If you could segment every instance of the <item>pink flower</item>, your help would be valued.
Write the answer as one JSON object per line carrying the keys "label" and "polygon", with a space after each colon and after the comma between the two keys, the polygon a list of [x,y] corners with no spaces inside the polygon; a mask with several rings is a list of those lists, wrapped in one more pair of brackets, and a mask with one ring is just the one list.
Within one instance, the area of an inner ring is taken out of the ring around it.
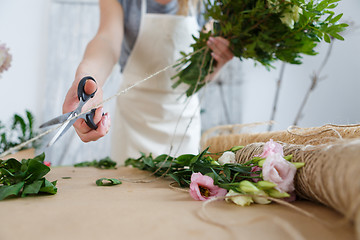
{"label": "pink flower", "polygon": [[260,175],[259,173],[254,173],[262,170],[262,168],[258,166],[253,166],[251,169],[252,174],[251,172],[250,176],[253,177],[260,177],[258,178],[252,178],[252,181],[256,183],[257,182],[261,180]]}
{"label": "pink flower", "polygon": [[263,158],[267,158],[270,154],[278,153],[282,156],[284,156],[283,149],[283,148],[279,143],[275,142],[271,139],[265,144],[263,151],[263,152],[259,157]]}
{"label": "pink flower", "polygon": [[44,160],[43,164],[49,167],[51,166],[51,162],[45,161]]}
{"label": "pink flower", "polygon": [[0,73],[8,69],[11,65],[10,65],[12,58],[12,57],[9,52],[9,50],[10,49],[6,48],[5,44],[0,44]]}
{"label": "pink flower", "polygon": [[190,190],[190,194],[193,199],[198,200],[204,201],[213,197],[221,196],[225,196],[227,194],[227,190],[214,185],[214,182],[212,178],[208,176],[205,176],[200,173],[193,173],[191,177]]}
{"label": "pink flower", "polygon": [[268,156],[264,162],[262,169],[263,177],[264,180],[272,182],[278,185],[274,188],[281,192],[290,192],[294,191],[294,186],[293,182],[296,171],[296,167],[291,163],[284,159],[280,152],[274,153],[268,155]]}

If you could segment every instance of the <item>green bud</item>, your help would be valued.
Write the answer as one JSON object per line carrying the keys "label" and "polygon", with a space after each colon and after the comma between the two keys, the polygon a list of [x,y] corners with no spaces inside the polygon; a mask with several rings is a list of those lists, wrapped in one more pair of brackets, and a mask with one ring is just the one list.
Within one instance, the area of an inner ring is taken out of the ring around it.
{"label": "green bud", "polygon": [[247,180],[244,180],[240,182],[239,185],[240,190],[246,193],[256,193],[260,191],[261,190],[257,188],[254,183],[251,182]]}
{"label": "green bud", "polygon": [[219,162],[215,160],[211,160],[210,164],[211,163],[213,165],[220,165],[220,163]]}
{"label": "green bud", "polygon": [[278,185],[274,183],[269,181],[257,181],[259,182],[255,183],[258,188],[265,190],[271,189],[277,186]]}
{"label": "green bud", "polygon": [[264,160],[260,160],[258,163],[259,168],[260,167],[263,167],[263,165],[265,161],[265,158]]}
{"label": "green bud", "polygon": [[258,157],[253,157],[252,159],[245,163],[248,163],[251,164],[249,163],[256,164],[261,160],[266,160],[264,158]]}
{"label": "green bud", "polygon": [[230,151],[235,152],[245,147],[243,146],[235,146],[231,148]]}
{"label": "green bud", "polygon": [[275,198],[283,198],[290,197],[290,195],[289,194],[285,192],[281,192],[275,189],[269,189],[271,190],[267,190],[268,195]]}
{"label": "green bud", "polygon": [[252,197],[255,203],[262,204],[268,204],[272,202],[267,198],[268,196],[264,191],[260,191],[260,192],[253,196]]}
{"label": "green bud", "polygon": [[247,206],[253,203],[252,197],[248,196],[244,196],[239,193],[234,192],[236,191],[230,190],[226,196],[227,197],[226,200],[228,203],[229,201],[233,202],[238,205],[243,206]]}
{"label": "green bud", "polygon": [[297,169],[301,168],[306,164],[304,162],[291,162]]}

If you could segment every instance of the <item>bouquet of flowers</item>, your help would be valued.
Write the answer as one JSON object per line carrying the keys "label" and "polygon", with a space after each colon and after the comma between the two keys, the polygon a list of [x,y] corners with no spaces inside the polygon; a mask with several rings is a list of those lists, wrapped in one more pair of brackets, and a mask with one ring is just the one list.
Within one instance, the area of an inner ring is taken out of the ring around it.
{"label": "bouquet of flowers", "polygon": [[313,55],[318,53],[313,49],[323,40],[330,43],[332,37],[343,41],[343,37],[339,35],[348,25],[339,21],[343,14],[336,15],[333,11],[340,0],[216,0],[212,1],[208,0],[205,4],[207,12],[205,17],[213,19],[213,29],[209,32],[201,31],[198,37],[194,37],[195,42],[192,46],[194,52],[187,54],[182,51],[183,58],[177,66],[178,73],[172,78],[177,80],[173,85],[174,88],[183,83],[189,85],[186,94],[190,96],[206,84],[206,76],[213,72],[214,66],[211,55],[206,43],[210,36],[221,36],[229,40],[234,56],[240,59],[252,59],[270,69],[272,63],[279,60],[293,64],[301,64],[302,54]]}
{"label": "bouquet of flowers", "polygon": [[10,53],[9,54],[9,49],[7,48],[5,44],[0,44],[0,74],[5,71],[8,70],[11,65],[12,57]]}
{"label": "bouquet of flowers", "polygon": [[[239,205],[244,206],[254,203],[267,204],[271,202],[270,198],[278,198],[290,201],[295,200],[294,186],[293,182],[297,169],[303,167],[304,163],[291,162],[292,155],[284,156],[283,149],[280,144],[271,140],[265,144],[263,153],[242,164],[235,162],[235,153],[244,146],[236,146],[224,152],[218,153],[211,153],[206,149],[198,155],[188,154],[182,155],[176,158],[164,154],[159,156],[154,159],[151,155],[147,156],[144,153],[139,159],[134,159],[130,158],[126,160],[125,165],[134,167],[152,172],[158,176],[167,176],[172,178],[182,187],[189,187],[189,191],[192,198],[196,200],[207,200],[214,197],[222,197]],[[214,156],[221,155],[217,160],[216,161]]]}

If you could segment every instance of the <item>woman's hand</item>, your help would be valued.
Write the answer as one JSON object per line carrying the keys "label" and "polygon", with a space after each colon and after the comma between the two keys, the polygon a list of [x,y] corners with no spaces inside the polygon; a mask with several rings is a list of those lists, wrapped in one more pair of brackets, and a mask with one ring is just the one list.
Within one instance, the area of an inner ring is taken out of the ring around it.
{"label": "woman's hand", "polygon": [[217,70],[221,69],[227,62],[231,60],[234,56],[229,47],[229,41],[226,39],[222,37],[210,37],[207,42],[207,46],[212,50],[211,56],[216,60],[216,66]]}
{"label": "woman's hand", "polygon": [[[95,130],[90,128],[86,123],[84,119],[78,119],[73,125],[77,133],[82,141],[85,142],[95,141],[102,137],[106,135],[109,130],[111,123],[110,117],[107,113],[103,114],[103,107],[98,107],[95,112],[94,119],[94,123],[99,127]],[[86,94],[91,94],[96,91],[95,95],[83,106],[82,110],[84,111],[96,106],[102,101],[103,96],[103,92],[101,88],[97,89],[97,85],[93,80],[89,80],[85,82],[84,90]],[[63,106],[63,113],[73,111],[77,107],[79,102],[77,94],[78,82],[80,81],[75,81],[69,90],[66,96]]]}

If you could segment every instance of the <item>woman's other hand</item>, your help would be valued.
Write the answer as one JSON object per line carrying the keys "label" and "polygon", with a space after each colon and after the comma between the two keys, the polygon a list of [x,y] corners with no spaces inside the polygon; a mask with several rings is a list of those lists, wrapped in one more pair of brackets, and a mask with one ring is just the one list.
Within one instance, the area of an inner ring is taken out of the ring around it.
{"label": "woman's other hand", "polygon": [[227,62],[231,60],[234,56],[229,47],[229,41],[226,39],[222,37],[209,37],[208,42],[207,40],[207,45],[212,51],[211,55],[216,61],[216,67],[217,69],[221,69]]}

